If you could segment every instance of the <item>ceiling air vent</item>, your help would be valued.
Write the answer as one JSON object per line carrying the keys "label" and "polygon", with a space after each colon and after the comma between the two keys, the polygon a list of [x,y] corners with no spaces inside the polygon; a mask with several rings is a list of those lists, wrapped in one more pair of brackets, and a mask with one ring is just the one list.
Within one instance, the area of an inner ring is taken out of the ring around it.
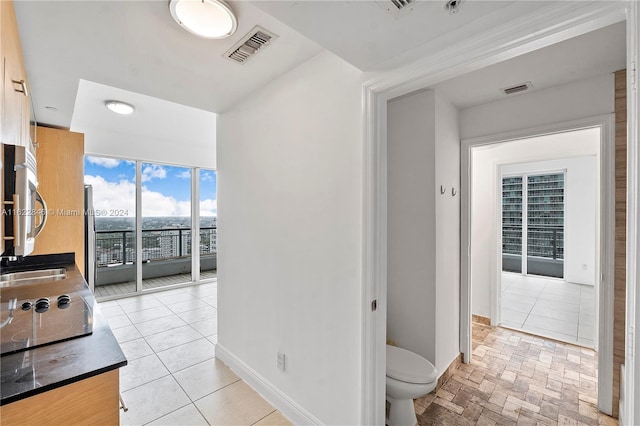
{"label": "ceiling air vent", "polygon": [[259,51],[278,37],[278,36],[258,26],[256,26],[235,45],[224,54],[224,56],[238,63],[242,64],[246,62]]}
{"label": "ceiling air vent", "polygon": [[415,2],[415,0],[390,0],[393,5],[398,9],[396,10],[401,10]]}
{"label": "ceiling air vent", "polygon": [[532,83],[530,82],[525,82],[527,83],[522,83],[517,85],[501,89],[499,90],[505,94],[509,95],[525,91],[533,87]]}

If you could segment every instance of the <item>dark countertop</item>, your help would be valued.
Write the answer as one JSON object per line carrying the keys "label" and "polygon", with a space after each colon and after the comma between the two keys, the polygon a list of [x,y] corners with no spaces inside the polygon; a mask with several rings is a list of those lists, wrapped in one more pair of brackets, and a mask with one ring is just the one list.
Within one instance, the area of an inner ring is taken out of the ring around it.
{"label": "dark countertop", "polygon": [[[93,334],[35,348],[30,350],[4,355],[0,358],[1,398],[0,405],[4,405],[115,369],[125,366],[127,361],[105,318],[104,318],[94,297],[87,290],[86,303],[93,306]],[[45,284],[65,289],[88,285],[73,262],[66,265],[67,273],[66,280],[52,281]],[[28,291],[28,285],[2,289],[2,299],[9,298],[11,293]]]}

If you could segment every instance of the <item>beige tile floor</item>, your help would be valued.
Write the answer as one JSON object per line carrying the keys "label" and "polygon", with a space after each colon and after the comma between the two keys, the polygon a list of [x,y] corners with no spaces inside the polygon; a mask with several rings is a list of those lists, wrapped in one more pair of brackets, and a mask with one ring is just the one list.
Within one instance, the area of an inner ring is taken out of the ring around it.
{"label": "beige tile floor", "polygon": [[216,282],[99,303],[101,310],[108,320],[128,360],[128,365],[120,370],[120,390],[129,410],[120,413],[121,425],[290,425],[291,423],[220,361],[215,358],[215,346],[217,342],[217,291]]}
{"label": "beige tile floor", "polygon": [[594,287],[590,286],[570,283],[555,279],[510,273],[502,273],[502,284],[501,325],[530,333],[592,348],[594,347],[596,309]]}

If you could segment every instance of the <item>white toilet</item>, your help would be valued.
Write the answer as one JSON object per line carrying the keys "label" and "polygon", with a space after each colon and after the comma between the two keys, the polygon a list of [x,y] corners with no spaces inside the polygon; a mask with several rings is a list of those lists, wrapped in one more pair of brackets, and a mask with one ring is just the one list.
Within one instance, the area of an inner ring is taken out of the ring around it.
{"label": "white toilet", "polygon": [[437,382],[437,370],[428,360],[413,352],[395,346],[387,345],[386,350],[387,357],[386,364],[386,399],[390,405],[386,422],[387,426],[415,426],[417,422],[413,400],[429,393],[435,389]]}

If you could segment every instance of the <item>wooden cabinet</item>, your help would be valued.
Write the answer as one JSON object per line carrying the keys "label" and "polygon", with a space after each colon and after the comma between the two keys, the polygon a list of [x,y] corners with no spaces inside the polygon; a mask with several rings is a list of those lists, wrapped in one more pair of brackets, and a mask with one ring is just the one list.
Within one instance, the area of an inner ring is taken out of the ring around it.
{"label": "wooden cabinet", "polygon": [[0,48],[2,63],[2,83],[0,97],[0,109],[1,113],[0,128],[1,142],[6,144],[30,146],[30,114],[31,108],[26,71],[24,63],[13,1],[3,0],[0,3],[0,18],[1,22],[0,33]]}
{"label": "wooden cabinet", "polygon": [[48,214],[46,226],[36,239],[32,255],[69,252],[74,252],[77,265],[80,271],[84,274],[84,179],[83,172],[84,134],[64,130],[44,127],[38,127],[38,177],[39,185],[38,190],[47,204]]}
{"label": "wooden cabinet", "polygon": [[2,424],[11,425],[115,425],[119,425],[119,373],[117,369],[84,380],[5,405],[1,408],[2,416]]}

